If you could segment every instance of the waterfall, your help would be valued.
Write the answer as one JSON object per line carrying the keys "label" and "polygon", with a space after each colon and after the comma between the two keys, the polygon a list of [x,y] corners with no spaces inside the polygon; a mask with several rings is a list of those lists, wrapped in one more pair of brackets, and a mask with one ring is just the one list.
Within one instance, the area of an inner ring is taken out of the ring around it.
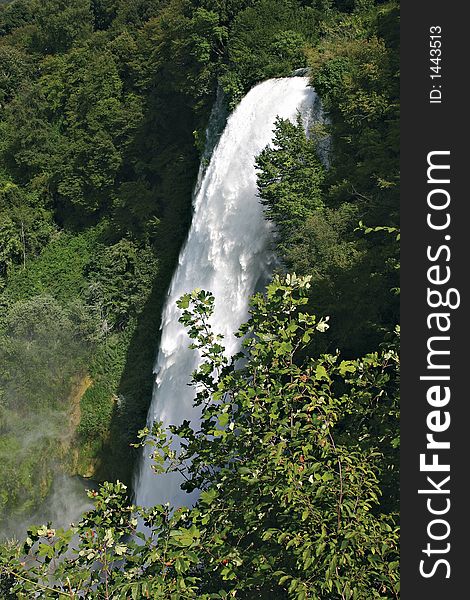
{"label": "waterfall", "polygon": [[[149,427],[156,421],[162,421],[164,425],[179,424],[186,419],[198,424],[199,410],[193,407],[194,390],[188,385],[192,372],[198,365],[198,352],[188,349],[190,341],[184,328],[177,322],[180,315],[175,303],[182,294],[199,287],[215,294],[215,310],[211,321],[214,331],[223,335],[228,356],[238,351],[240,341],[232,334],[248,316],[248,300],[260,282],[265,281],[271,271],[271,254],[269,250],[270,225],[264,220],[262,207],[257,196],[255,158],[272,140],[274,123],[277,116],[295,121],[299,110],[307,128],[310,113],[316,97],[305,76],[266,80],[252,89],[229,117],[203,177],[196,191],[192,224],[170,287],[162,318],[160,347],[155,367],[156,382],[147,421]],[[195,499],[180,489],[181,480],[179,475],[173,473],[156,476],[151,469],[151,460],[146,449],[136,476],[135,489],[135,503],[144,506],[168,502],[175,506],[187,505]]]}

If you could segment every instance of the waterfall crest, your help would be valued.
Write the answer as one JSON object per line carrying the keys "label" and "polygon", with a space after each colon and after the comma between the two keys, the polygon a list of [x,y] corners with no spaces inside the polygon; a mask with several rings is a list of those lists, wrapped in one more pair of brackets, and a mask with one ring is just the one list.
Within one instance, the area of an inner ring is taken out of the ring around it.
{"label": "waterfall crest", "polygon": [[[198,365],[197,351],[188,349],[189,339],[183,326],[178,323],[180,313],[175,303],[182,294],[198,288],[213,292],[216,300],[212,324],[215,332],[223,335],[227,354],[231,355],[239,349],[240,340],[232,334],[248,316],[248,301],[258,284],[270,275],[272,257],[269,249],[270,225],[264,220],[262,207],[258,199],[254,160],[262,149],[272,141],[275,117],[295,120],[299,110],[307,127],[310,113],[316,97],[305,76],[267,80],[252,89],[230,116],[197,190],[195,198],[192,224],[172,280],[162,317],[160,348],[155,366],[156,382],[147,421],[149,427],[156,421],[162,421],[165,426],[180,423],[186,419],[197,425],[200,410],[193,407],[194,390],[188,386],[192,372]],[[146,506],[168,502],[175,506],[192,504],[193,498],[180,489],[181,479],[177,474],[153,475],[149,453],[146,451],[136,474],[135,491],[135,504]]]}

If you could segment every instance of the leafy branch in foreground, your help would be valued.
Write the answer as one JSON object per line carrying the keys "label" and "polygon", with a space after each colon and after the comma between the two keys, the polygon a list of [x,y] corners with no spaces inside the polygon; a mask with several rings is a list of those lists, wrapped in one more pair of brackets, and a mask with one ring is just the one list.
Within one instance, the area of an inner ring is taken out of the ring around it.
{"label": "leafy branch in foreground", "polygon": [[[304,312],[310,280],[292,275],[276,279],[268,286],[266,296],[258,294],[252,298],[250,319],[237,334],[243,338],[243,352],[229,361],[224,355],[221,338],[211,331],[210,322],[214,301],[212,294],[198,290],[180,299],[181,317],[203,359],[193,378],[203,418],[197,431],[188,422],[170,428],[170,435],[181,438],[181,451],[176,455],[158,423],[148,437],[159,464],[157,471],[184,470],[186,490],[200,489],[200,498],[193,509],[158,505],[148,510],[128,505],[123,484],[105,484],[96,495],[96,508],[69,532],[32,528],[24,549],[4,550],[0,560],[1,579],[18,598],[37,593],[43,598],[154,598],[169,599],[202,598],[350,599],[399,598],[397,503],[389,501],[397,489],[397,464],[398,360],[395,343],[357,360],[342,360],[337,354],[299,361],[304,345],[327,328],[327,321]],[[148,526],[145,533],[137,531],[139,518]]]}

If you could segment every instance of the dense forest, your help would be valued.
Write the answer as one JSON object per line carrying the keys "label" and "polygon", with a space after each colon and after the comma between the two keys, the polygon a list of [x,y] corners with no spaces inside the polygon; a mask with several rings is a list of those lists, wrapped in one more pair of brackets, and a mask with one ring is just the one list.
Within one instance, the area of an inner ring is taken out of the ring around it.
{"label": "dense forest", "polygon": [[[7,598],[287,598],[362,599],[398,597],[398,269],[399,9],[397,1],[351,0],[11,0],[0,7],[0,524],[30,517],[48,497],[56,472],[109,482],[89,493],[97,506],[74,529],[30,528],[24,545],[6,542],[0,551],[0,596]],[[156,469],[186,469],[187,489],[203,490],[195,508],[173,512],[163,505],[140,511],[152,534],[135,534],[139,511],[129,504],[134,466],[154,384],[152,372],[163,301],[191,220],[191,203],[210,113],[218,91],[230,111],[256,82],[289,74],[306,67],[329,120],[307,137],[301,124],[278,120],[273,141],[257,158],[259,195],[267,216],[275,225],[274,245],[282,267],[264,294],[252,298],[250,321],[243,328],[245,365],[237,369],[223,358],[217,338],[206,326],[215,301],[209,291],[185,295],[180,302],[183,322],[206,361],[194,376],[204,417],[200,432],[183,425],[173,431],[186,440],[181,457],[170,456],[165,432],[156,427],[141,438],[155,445]],[[326,135],[330,149],[325,162],[321,149]],[[76,539],[77,552],[65,554],[72,538]]]}

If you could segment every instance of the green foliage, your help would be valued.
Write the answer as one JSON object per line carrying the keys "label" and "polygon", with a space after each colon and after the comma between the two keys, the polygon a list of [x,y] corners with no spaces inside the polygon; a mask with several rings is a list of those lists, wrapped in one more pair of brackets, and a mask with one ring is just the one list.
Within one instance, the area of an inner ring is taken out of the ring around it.
{"label": "green foliage", "polygon": [[[398,301],[389,290],[397,288],[397,248],[394,239],[377,231],[368,236],[357,226],[360,220],[369,227],[397,227],[399,218],[398,169],[399,126],[398,117],[397,6],[392,2],[379,7],[362,8],[350,15],[330,14],[323,24],[324,36],[318,44],[307,51],[313,86],[320,96],[329,121],[324,132],[313,132],[311,140],[306,140],[301,129],[289,124],[278,126],[273,144],[260,155],[258,185],[267,216],[275,222],[279,234],[275,243],[287,269],[314,276],[309,310],[332,315],[332,327],[321,347],[340,347],[348,354],[355,355],[374,349],[387,331],[398,321]],[[328,168],[322,169],[318,164],[315,147],[319,148],[318,155],[324,157],[325,148],[317,145],[325,131],[329,136]]]}
{"label": "green foliage", "polygon": [[46,54],[60,53],[69,50],[74,43],[82,41],[92,34],[93,20],[90,0],[42,0],[38,3],[35,21],[37,28],[33,36],[33,50]]}
{"label": "green foliage", "polygon": [[[82,49],[72,51],[65,56],[51,57],[44,61],[41,76],[32,90],[22,92],[20,101],[12,103],[9,116],[16,124],[16,129],[11,129],[6,148],[6,160],[21,164],[30,178],[45,178],[58,200],[80,206],[87,211],[94,212],[107,201],[122,163],[122,157],[129,141],[129,137],[141,118],[141,100],[134,94],[124,94],[122,85],[113,56],[110,52]],[[29,114],[25,114],[23,104],[33,93],[36,97],[34,107],[35,117],[41,119],[41,123],[31,123]],[[43,136],[37,136],[42,129]]]}
{"label": "green foliage", "polygon": [[43,90],[34,82],[26,81],[20,88],[5,109],[2,119],[2,128],[4,132],[1,148],[2,152],[2,161],[15,183],[25,185],[31,182],[34,189],[38,189],[45,192],[47,188],[47,174],[53,170],[54,162],[59,146],[59,132],[49,120],[46,111],[46,102]]}
{"label": "green foliage", "polygon": [[[80,435],[71,444],[78,453],[77,464],[80,472],[131,478],[133,455],[128,446],[143,423],[151,394],[153,361],[161,306],[191,215],[191,194],[199,160],[193,144],[193,130],[204,130],[226,38],[226,24],[222,27],[217,11],[188,1],[64,0],[15,0],[0,9],[0,104],[0,305],[2,322],[14,303],[45,295],[53,296],[63,310],[76,313],[76,326],[94,348],[85,365],[77,361],[72,379],[91,383],[82,400]],[[63,378],[59,396],[69,405],[74,392]],[[37,448],[61,461],[58,448]]]}
{"label": "green foliage", "polygon": [[35,9],[37,8],[36,2],[29,0],[14,0],[7,2],[5,6],[0,6],[0,36],[7,34],[11,34],[14,30],[25,26],[33,22]]}
{"label": "green foliage", "polygon": [[132,317],[137,315],[142,309],[150,291],[152,282],[156,274],[158,266],[155,256],[150,247],[140,247],[135,243],[127,239],[123,239],[111,246],[106,246],[96,253],[87,269],[87,277],[89,282],[88,301],[91,305],[99,309],[101,317],[107,328],[123,329]]}
{"label": "green foliage", "polygon": [[77,315],[65,310],[51,296],[37,296],[31,299],[14,303],[7,314],[0,345],[1,361],[1,395],[4,405],[24,413],[29,410],[40,412],[42,407],[53,408],[60,408],[60,391],[69,385],[70,378],[77,368],[76,363],[83,351],[83,340],[77,336],[77,325],[74,321]]}
{"label": "green foliage", "polygon": [[84,275],[86,267],[90,263],[92,251],[97,232],[91,229],[81,235],[73,235],[63,232],[54,236],[38,257],[27,263],[27,269],[18,267],[10,275],[6,295],[13,300],[18,300],[31,297],[40,294],[51,294],[61,301],[66,302],[82,297],[86,284]]}
{"label": "green foliage", "polygon": [[288,75],[296,68],[305,66],[305,55],[303,51],[308,44],[314,42],[317,35],[318,13],[310,7],[300,7],[298,2],[277,0],[261,0],[241,11],[234,19],[230,34],[228,48],[229,68],[222,78],[222,83],[227,92],[232,95],[235,102],[241,98],[234,93],[238,84],[240,92],[245,92],[255,83],[263,79]]}
{"label": "green foliage", "polygon": [[166,94],[170,93],[183,94],[195,107],[201,107],[201,99],[212,95],[216,86],[217,60],[222,53],[227,34],[226,27],[221,25],[217,13],[195,6],[187,0],[173,0],[157,17],[149,20],[144,27],[141,42],[148,66],[148,76],[151,81],[156,79],[162,83],[162,92]]}
{"label": "green foliage", "polygon": [[20,233],[15,226],[14,222],[9,217],[5,217],[0,224],[0,275],[6,275],[14,263],[19,261],[23,251],[20,235]]}
{"label": "green foliage", "polygon": [[11,100],[23,81],[29,77],[31,70],[31,60],[25,52],[18,48],[8,45],[0,45],[0,63],[2,66],[0,73],[0,104]]}
{"label": "green foliage", "polygon": [[[2,549],[0,570],[8,589],[20,594],[40,592],[43,598],[88,596],[110,598],[244,598],[341,599],[399,598],[397,513],[385,509],[380,490],[385,479],[396,484],[396,457],[389,449],[396,445],[397,383],[398,356],[393,345],[356,360],[343,360],[337,355],[326,355],[300,363],[295,359],[311,337],[323,333],[328,323],[304,312],[309,281],[294,275],[272,281],[265,296],[257,295],[252,300],[250,321],[239,329],[244,339],[244,367],[237,369],[224,357],[221,338],[208,325],[215,298],[208,292],[194,292],[180,299],[181,319],[204,360],[193,377],[203,418],[199,429],[193,430],[187,422],[169,429],[183,440],[182,451],[176,454],[158,423],[147,441],[153,447],[158,471],[177,470],[186,473],[185,489],[200,488],[200,498],[194,508],[173,510],[168,505],[142,509],[127,504],[123,484],[105,484],[99,492],[91,492],[97,506],[74,528],[66,532],[53,530],[51,525],[30,529],[23,549]],[[73,551],[66,554],[72,535],[78,536]],[[138,517],[146,524],[146,532],[137,532]]]}
{"label": "green foliage", "polygon": [[[14,184],[10,181],[1,181],[0,186],[0,219],[5,229],[9,229],[10,233],[3,236],[3,240],[0,244],[0,251],[2,255],[2,261],[5,266],[3,270],[5,276],[7,269],[7,262],[10,268],[13,264],[23,263],[23,268],[30,259],[38,254],[43,246],[49,241],[55,229],[52,220],[51,212],[46,209],[44,201],[38,192],[26,189]],[[8,245],[14,245],[9,251]]]}
{"label": "green foliage", "polygon": [[261,200],[265,207],[265,215],[276,223],[278,231],[278,244],[282,253],[286,252],[295,232],[308,217],[323,207],[322,192],[322,185],[325,175],[323,166],[318,157],[316,140],[307,138],[300,116],[296,125],[287,120],[279,120],[276,125],[272,146],[266,149],[258,156],[256,164],[259,170],[258,183]]}
{"label": "green foliage", "polygon": [[[74,447],[77,453],[76,472],[85,477],[93,477],[99,480],[105,477],[117,477],[122,474],[130,478],[131,465],[128,436],[139,426],[132,427],[132,421],[127,413],[119,430],[113,427],[116,416],[120,416],[126,409],[132,414],[136,409],[135,404],[127,405],[119,391],[119,384],[126,361],[126,355],[131,334],[128,330],[117,333],[104,332],[102,322],[100,342],[96,348],[88,365],[90,380],[90,385],[81,397],[79,406],[80,416]],[[119,461],[115,458],[119,451]]]}
{"label": "green foliage", "polygon": [[81,414],[80,423],[78,429],[78,434],[86,441],[105,438],[109,430],[109,426],[114,406],[113,398],[111,397],[109,387],[103,383],[96,384],[84,394],[80,404]]}

